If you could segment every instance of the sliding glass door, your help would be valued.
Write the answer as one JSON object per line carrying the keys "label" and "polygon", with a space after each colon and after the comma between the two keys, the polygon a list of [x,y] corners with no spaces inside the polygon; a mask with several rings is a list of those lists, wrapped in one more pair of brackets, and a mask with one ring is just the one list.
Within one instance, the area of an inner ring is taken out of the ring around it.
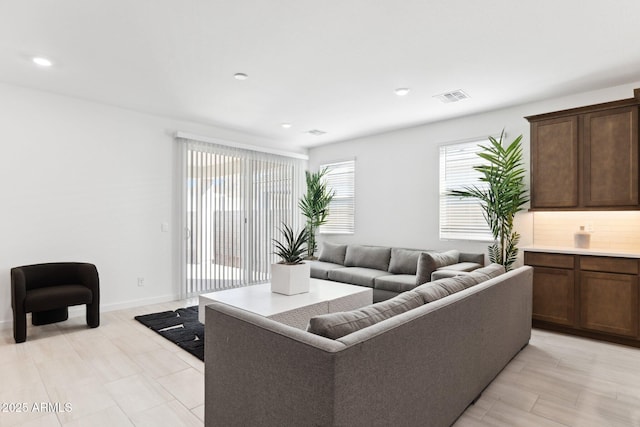
{"label": "sliding glass door", "polygon": [[184,210],[185,243],[183,247],[183,277],[185,285],[185,297],[207,291],[222,289],[269,281],[270,265],[274,262],[272,238],[277,238],[282,222],[298,228],[303,224],[296,204],[303,191],[305,160],[187,139],[179,138],[184,150]]}

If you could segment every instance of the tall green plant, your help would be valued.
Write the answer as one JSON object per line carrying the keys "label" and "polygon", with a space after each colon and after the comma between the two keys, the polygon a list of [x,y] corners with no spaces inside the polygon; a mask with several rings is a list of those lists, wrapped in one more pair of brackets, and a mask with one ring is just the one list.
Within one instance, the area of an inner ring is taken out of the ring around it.
{"label": "tall green plant", "polygon": [[491,230],[495,243],[489,247],[489,258],[491,262],[504,265],[506,271],[510,270],[517,257],[518,251],[517,245],[521,236],[514,229],[514,217],[529,200],[524,183],[525,171],[522,158],[521,134],[507,146],[503,147],[504,130],[498,140],[489,136],[490,145],[486,146],[481,145],[482,151],[477,155],[489,163],[473,168],[482,174],[480,181],[485,182],[487,186],[468,186],[460,190],[449,191],[449,195],[465,198],[477,198],[481,203],[484,217]]}
{"label": "tall green plant", "polygon": [[328,208],[330,203],[334,196],[334,192],[328,190],[324,177],[327,173],[329,169],[325,168],[317,172],[312,173],[308,171],[305,172],[306,180],[307,192],[299,201],[298,205],[306,219],[307,245],[307,258],[313,258],[317,248],[316,235],[318,227],[326,222],[329,211]]}

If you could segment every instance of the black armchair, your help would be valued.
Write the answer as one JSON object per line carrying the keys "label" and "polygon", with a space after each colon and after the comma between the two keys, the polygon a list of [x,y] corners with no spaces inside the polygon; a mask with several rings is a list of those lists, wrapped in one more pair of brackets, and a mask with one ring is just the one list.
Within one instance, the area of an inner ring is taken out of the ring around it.
{"label": "black armchair", "polygon": [[86,320],[89,327],[93,328],[98,327],[100,322],[99,303],[100,298],[98,273],[95,265],[87,263],[66,263],[50,263],[30,265],[12,268],[11,275],[14,338],[17,344],[26,341],[26,313],[32,313],[32,325],[43,325],[68,320],[68,306],[86,304]]}

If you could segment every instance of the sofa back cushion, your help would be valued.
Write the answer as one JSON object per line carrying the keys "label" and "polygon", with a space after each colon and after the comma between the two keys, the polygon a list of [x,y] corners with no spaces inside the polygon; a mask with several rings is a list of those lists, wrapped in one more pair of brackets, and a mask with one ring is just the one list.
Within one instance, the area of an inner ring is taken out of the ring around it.
{"label": "sofa back cushion", "polygon": [[344,265],[347,245],[335,244],[328,242],[322,242],[320,251],[318,259],[321,261],[331,263]]}
{"label": "sofa back cushion", "polygon": [[315,316],[310,319],[307,331],[331,339],[337,339],[349,334],[420,306],[424,304],[423,297],[414,291],[409,291],[400,294],[394,298],[359,309],[347,312],[342,312],[332,313]]}
{"label": "sofa back cushion", "polygon": [[439,285],[448,291],[450,295],[458,292],[475,285],[483,281],[479,278],[468,275],[462,275],[449,278],[441,279]]}
{"label": "sofa back cushion", "polygon": [[413,291],[421,295],[425,303],[429,303],[445,297],[449,295],[448,290],[441,286],[438,279],[438,281],[426,283],[415,288]]}
{"label": "sofa back cushion", "polygon": [[470,275],[462,275],[458,276],[440,279],[432,282],[426,283],[415,288],[414,291],[420,294],[426,303],[432,302],[439,299],[463,290],[479,283],[482,281],[480,277],[473,277]]}
{"label": "sofa back cushion", "polygon": [[378,270],[387,271],[389,266],[391,249],[387,247],[353,245],[349,245],[346,250],[345,263],[344,265],[350,267],[356,267],[369,268]]}
{"label": "sofa back cushion", "polygon": [[397,248],[391,248],[391,256],[389,268],[389,272],[395,274],[401,274],[416,275],[418,260],[423,251]]}
{"label": "sofa back cushion", "polygon": [[498,277],[500,275],[505,273],[506,271],[503,265],[495,263],[489,265],[472,271],[470,275],[479,277],[484,275],[482,281],[488,280],[492,278]]}
{"label": "sofa back cushion", "polygon": [[504,266],[497,264],[491,264],[489,266],[459,275],[440,279],[417,286],[412,292],[415,292],[422,296],[425,303],[431,302],[471,287],[490,279],[496,277],[505,272]]}
{"label": "sofa back cushion", "polygon": [[459,257],[459,251],[454,250],[443,252],[422,252],[419,257],[417,266],[416,279],[416,284],[420,285],[430,281],[432,272],[442,267],[458,263]]}

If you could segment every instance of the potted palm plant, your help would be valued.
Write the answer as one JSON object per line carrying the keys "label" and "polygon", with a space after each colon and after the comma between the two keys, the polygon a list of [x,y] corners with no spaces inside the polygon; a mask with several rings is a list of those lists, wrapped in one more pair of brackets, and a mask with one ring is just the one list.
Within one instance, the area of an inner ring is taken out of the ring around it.
{"label": "potted palm plant", "polygon": [[327,221],[327,217],[329,212],[328,208],[330,203],[334,196],[334,192],[328,190],[327,184],[323,179],[329,170],[325,168],[317,172],[312,173],[308,171],[305,172],[306,178],[307,192],[299,201],[299,207],[306,218],[307,248],[306,259],[314,259],[314,255],[317,249],[316,233],[318,228]]}
{"label": "potted palm plant", "polygon": [[517,246],[520,236],[514,229],[514,217],[529,200],[524,183],[525,170],[523,164],[522,156],[521,135],[505,147],[503,147],[504,129],[499,140],[489,136],[490,145],[480,146],[483,151],[479,152],[478,156],[485,160],[485,164],[473,168],[481,174],[480,181],[487,184],[483,186],[468,186],[460,190],[449,191],[449,195],[465,198],[477,198],[481,203],[484,217],[488,224],[493,236],[495,243],[488,247],[489,258],[491,262],[501,264],[509,271],[517,258],[518,250]]}
{"label": "potted palm plant", "polygon": [[303,257],[306,251],[307,233],[304,228],[296,234],[287,224],[283,224],[281,231],[283,238],[281,241],[273,239],[275,247],[274,254],[281,258],[278,263],[272,264],[271,273],[271,291],[277,293],[288,295],[292,295],[307,292],[309,291],[310,272],[310,268],[309,264],[303,262]]}

